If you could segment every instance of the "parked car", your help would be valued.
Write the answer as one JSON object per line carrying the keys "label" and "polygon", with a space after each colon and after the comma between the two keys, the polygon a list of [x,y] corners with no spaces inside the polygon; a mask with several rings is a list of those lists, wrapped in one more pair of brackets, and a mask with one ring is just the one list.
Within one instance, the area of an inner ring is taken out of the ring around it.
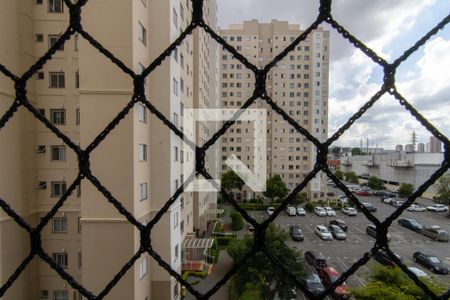
{"label": "parked car", "polygon": [[[395,267],[395,263],[385,250],[381,249],[372,257],[381,264],[386,266]],[[397,254],[393,253],[396,257],[398,259],[403,262],[402,258]]]}
{"label": "parked car", "polygon": [[357,212],[355,208],[349,207],[344,207],[343,209],[342,207],[342,212],[348,216],[356,216],[357,214]]}
{"label": "parked car", "polygon": [[328,240],[328,241],[333,239],[333,237],[329,230],[323,225],[317,225],[315,229],[315,233],[323,240]]}
{"label": "parked car", "polygon": [[380,191],[376,191],[373,193],[375,196],[384,197],[395,198],[396,196],[396,194],[392,192],[384,190],[378,190]]}
{"label": "parked car", "polygon": [[324,257],[322,253],[314,251],[306,251],[304,255],[307,263],[312,266],[317,270],[327,267],[327,261],[325,257]]}
{"label": "parked car", "polygon": [[300,226],[298,225],[294,225],[289,227],[289,233],[293,241],[303,241],[304,239],[304,235],[302,231]]}
{"label": "parked car", "polygon": [[[366,229],[366,233],[371,236],[375,238],[377,237],[377,233],[376,226],[372,224],[368,224],[370,225],[367,225]],[[387,233],[387,240],[390,241],[392,237],[391,237],[390,233]]]}
{"label": "parked car", "polygon": [[326,216],[326,212],[324,208],[322,207],[315,207],[314,210],[315,214],[319,216]]}
{"label": "parked car", "polygon": [[417,263],[418,263],[429,269],[433,272],[439,274],[444,274],[444,275],[449,273],[449,266],[447,265],[441,260],[437,257],[433,255],[425,254],[421,252],[418,251],[413,253],[413,260]]}
{"label": "parked car", "polygon": [[337,219],[333,220],[332,219],[329,223],[330,227],[332,225],[336,225],[340,227],[343,231],[347,231],[348,229],[347,225],[346,224],[343,220]]}
{"label": "parked car", "polygon": [[407,228],[417,232],[420,232],[424,227],[424,226],[413,219],[398,219],[397,221],[399,225],[400,225]]}
{"label": "parked car", "polygon": [[416,204],[412,204],[407,210],[409,211],[418,212],[426,211],[427,210],[426,207]]}
{"label": "parked car", "polygon": [[395,200],[391,202],[391,206],[392,205],[395,207],[399,207],[405,203],[405,201],[401,200]]}
{"label": "parked car", "polygon": [[336,216],[336,214],[334,210],[330,207],[326,207],[323,209],[325,209],[327,216]]}
{"label": "parked car", "polygon": [[426,236],[438,241],[447,242],[449,241],[449,233],[441,228],[440,226],[435,225],[433,226],[427,227],[422,229],[421,233]]}
{"label": "parked car", "polygon": [[274,213],[275,209],[274,207],[268,207],[267,210],[267,215],[270,216]]}
{"label": "parked car", "polygon": [[395,198],[387,197],[382,197],[381,200],[383,203],[392,204],[393,201],[395,201]]}
{"label": "parked car", "polygon": [[335,193],[333,192],[327,192],[327,196],[331,197],[335,196]]}
{"label": "parked car", "polygon": [[299,206],[297,206],[296,211],[297,215],[302,216],[306,216],[306,212],[304,208]]}
{"label": "parked car", "polygon": [[292,206],[287,206],[285,211],[288,216],[296,216],[296,208]]}
{"label": "parked car", "polygon": [[428,209],[426,210],[437,212],[444,212],[448,211],[448,206],[440,204],[435,204],[433,205],[425,207]]}
{"label": "parked car", "polygon": [[376,212],[377,210],[377,208],[370,203],[368,202],[363,202],[362,205],[370,212]]}
{"label": "parked car", "polygon": [[317,272],[314,268],[310,267],[306,267],[306,275],[303,280],[303,282],[308,290],[312,292],[313,294],[317,295],[324,291],[325,289]]}
{"label": "parked car", "polygon": [[368,196],[370,195],[368,191],[364,190],[358,190],[360,191],[356,191],[355,194],[359,196]]}
{"label": "parked car", "polygon": [[[325,288],[329,287],[332,284],[337,280],[339,279],[340,275],[335,269],[330,267],[322,268],[319,272],[319,277],[320,277]],[[331,296],[335,299],[350,299],[350,292],[348,287],[345,282],[342,285],[338,286],[331,292]]]}
{"label": "parked car", "polygon": [[416,267],[408,267],[408,270],[415,274],[418,277],[428,278],[430,277],[427,273]]}
{"label": "parked car", "polygon": [[338,240],[345,240],[346,238],[346,234],[341,227],[340,227],[336,225],[331,225],[330,224],[329,229],[333,237]]}

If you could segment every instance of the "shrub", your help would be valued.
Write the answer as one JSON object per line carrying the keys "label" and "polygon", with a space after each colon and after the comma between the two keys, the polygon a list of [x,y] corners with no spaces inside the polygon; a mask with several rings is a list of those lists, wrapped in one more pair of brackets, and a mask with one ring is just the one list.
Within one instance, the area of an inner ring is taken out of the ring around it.
{"label": "shrub", "polygon": [[244,221],[243,218],[240,213],[235,210],[233,210],[232,212],[231,210],[230,216],[232,220],[232,229],[233,231],[237,231],[243,229],[244,225]]}
{"label": "shrub", "polygon": [[308,202],[304,205],[306,206],[304,207],[306,211],[311,212],[313,212],[314,208],[314,204],[312,202]]}

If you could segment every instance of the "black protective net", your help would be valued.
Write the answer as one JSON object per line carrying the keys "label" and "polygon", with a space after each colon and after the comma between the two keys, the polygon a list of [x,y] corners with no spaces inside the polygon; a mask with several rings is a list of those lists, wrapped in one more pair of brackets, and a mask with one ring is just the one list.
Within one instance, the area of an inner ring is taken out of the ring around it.
{"label": "black protective net", "polygon": [[[379,56],[350,33],[331,16],[331,0],[320,0],[319,12],[315,21],[286,48],[262,69],[258,69],[207,25],[203,18],[203,0],[192,0],[192,19],[190,24],[170,46],[162,53],[140,74],[136,74],[84,30],[81,24],[82,9],[88,0],[79,0],[75,5],[69,0],[63,0],[70,12],[70,24],[58,41],[21,76],[12,73],[4,65],[0,64],[0,71],[15,83],[15,101],[0,119],[0,132],[22,105],[77,154],[79,165],[79,173],[75,180],[46,216],[42,218],[39,224],[34,228],[9,206],[8,199],[0,199],[0,206],[18,225],[29,233],[31,251],[6,282],[1,283],[0,298],[4,295],[34,257],[38,256],[60,275],[68,284],[89,299],[103,299],[144,252],[148,253],[154,260],[198,299],[209,299],[241,268],[245,268],[245,262],[257,252],[261,251],[275,264],[290,277],[293,283],[310,299],[322,299],[359,269],[363,265],[380,249],[384,249],[404,272],[432,299],[449,299],[450,290],[442,295],[436,295],[391,252],[386,236],[391,223],[442,175],[448,170],[450,161],[450,144],[448,138],[441,133],[425,118],[397,91],[395,83],[395,74],[398,67],[450,21],[450,15],[446,17],[411,47],[391,63]],[[204,145],[199,146],[185,138],[183,133],[173,124],[146,99],[144,81],[181,43],[194,29],[203,30],[254,74],[256,79],[254,93],[241,108],[246,109],[256,101],[264,101],[300,133],[313,143],[317,150],[317,158],[314,168],[298,186],[293,189],[271,217],[261,223],[252,218],[225,190],[221,190],[222,198],[233,206],[255,229],[253,247],[232,269],[205,294],[200,293],[155,252],[152,246],[151,235],[154,226],[183,192],[183,186],[187,185],[194,177],[200,175],[207,179],[213,178],[205,169],[205,153],[226,131],[235,121],[227,121]],[[445,157],[440,168],[422,185],[397,210],[384,220],[379,220],[365,208],[355,196],[333,174],[327,166],[327,154],[329,146],[334,142],[357,120],[385,94],[391,94],[417,120],[433,135],[443,143],[445,148]],[[375,95],[366,103],[335,133],[328,139],[322,143],[293,119],[273,101],[266,91],[265,85],[268,72],[314,30],[322,23],[327,23],[338,32],[355,47],[362,51],[384,70],[383,84]],[[300,279],[290,273],[280,260],[272,254],[265,244],[265,232],[268,226],[277,217],[319,171],[325,172],[347,196],[377,228],[376,243],[335,282],[320,295],[313,295],[305,286]],[[196,170],[172,196],[154,218],[146,225],[141,224],[100,182],[91,172],[89,156],[130,111],[136,103],[142,103],[179,137],[187,141],[188,146],[196,152]],[[89,43],[134,80],[134,93],[130,102],[86,148],[82,149],[55,126],[32,105],[27,97],[27,83],[71,36],[77,33]],[[60,266],[44,251],[41,241],[41,232],[81,182],[81,180],[89,180],[124,217],[140,231],[140,249],[119,271],[97,296],[78,282]]]}

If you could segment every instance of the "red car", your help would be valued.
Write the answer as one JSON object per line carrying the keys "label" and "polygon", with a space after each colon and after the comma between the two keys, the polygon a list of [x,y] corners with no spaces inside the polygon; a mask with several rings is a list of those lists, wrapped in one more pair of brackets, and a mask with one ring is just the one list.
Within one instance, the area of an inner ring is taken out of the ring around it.
{"label": "red car", "polygon": [[355,194],[359,196],[369,196],[370,195],[369,192],[365,191],[357,191]]}
{"label": "red car", "polygon": [[[340,274],[333,268],[329,267],[325,267],[319,271],[319,276],[325,288],[326,288],[336,281],[340,276]],[[336,287],[332,293],[331,294],[332,298],[335,299],[339,300],[344,299],[350,299],[350,292],[348,287],[345,282],[341,285]]]}

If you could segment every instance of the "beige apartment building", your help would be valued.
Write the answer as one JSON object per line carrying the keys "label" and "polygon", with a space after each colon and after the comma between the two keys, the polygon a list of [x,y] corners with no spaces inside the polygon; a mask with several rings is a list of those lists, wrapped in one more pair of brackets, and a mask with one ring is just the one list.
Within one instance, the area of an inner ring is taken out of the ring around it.
{"label": "beige apartment building", "polygon": [[[27,84],[27,95],[31,103],[55,126],[84,150],[133,97],[133,80],[80,36],[74,35]],[[183,182],[182,163],[187,159],[182,141],[141,104],[136,104],[120,123],[90,155],[91,172],[137,220],[144,224],[150,221]],[[42,232],[43,249],[79,282],[96,295],[100,292],[140,248],[140,232],[126,220],[92,183],[85,179],[69,198]],[[20,108],[0,132],[0,197],[34,226],[45,216],[79,174],[77,156],[70,148],[24,108]],[[136,0],[102,1],[90,0],[82,10],[82,27],[134,72],[139,73],[174,41],[190,21],[192,9],[190,0]],[[150,102],[182,131],[183,108],[204,108],[218,106],[218,52],[216,44],[202,31],[195,31],[146,80],[146,96]],[[69,13],[62,0],[42,0],[26,1],[6,0],[0,2],[0,63],[19,76],[51,47],[68,26]],[[181,273],[183,254],[183,242],[206,230],[210,210],[215,208],[216,195],[184,192],[155,227],[151,236],[153,248],[174,269]],[[141,256],[108,295],[105,299],[180,299],[180,288],[174,279],[146,254]],[[83,297],[36,256],[1,299],[78,300]],[[4,211],[0,209],[0,283],[4,284],[29,252],[29,237]],[[14,84],[0,73],[0,116],[10,107],[14,100]],[[206,1],[205,17],[212,28],[216,27],[216,1]],[[215,128],[205,123],[197,135],[196,143],[204,141]],[[210,151],[207,158],[207,167],[212,174],[216,173],[215,152]]]}
{"label": "beige apartment building", "polygon": [[[328,133],[328,89],[329,67],[329,32],[322,29],[314,31],[268,73],[266,84],[267,92],[274,102],[299,124],[321,141],[325,141]],[[267,177],[279,173],[290,190],[297,186],[313,168],[316,156],[316,150],[310,142],[262,101],[259,99],[250,107],[267,109]],[[228,29],[220,30],[221,35],[243,55],[258,68],[262,68],[289,45],[302,33],[300,26],[283,21],[273,20],[269,23],[259,23],[256,19],[239,24],[230,25]],[[252,72],[247,69],[226,50],[221,50],[221,103],[223,108],[240,108],[253,93],[255,80]],[[252,124],[246,121],[237,121],[222,138],[221,149],[222,173],[229,168],[223,163],[233,152],[251,171],[253,168],[253,146]],[[324,174],[320,174],[310,182],[306,191],[310,199],[318,199],[324,196],[326,189],[326,179]],[[244,197],[249,198],[256,197],[252,191],[244,191]]]}

